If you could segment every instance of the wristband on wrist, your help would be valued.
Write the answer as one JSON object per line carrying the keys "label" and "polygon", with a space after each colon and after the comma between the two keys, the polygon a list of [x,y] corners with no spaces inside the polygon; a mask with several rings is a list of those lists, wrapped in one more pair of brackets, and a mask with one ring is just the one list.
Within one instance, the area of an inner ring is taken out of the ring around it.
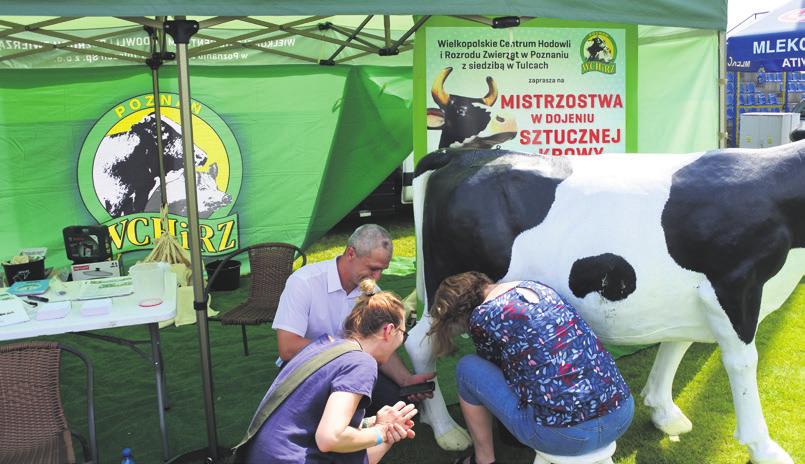
{"label": "wristband on wrist", "polygon": [[379,428],[375,427],[374,426],[374,430],[377,436],[376,446],[377,445],[379,445],[383,443],[383,435]]}

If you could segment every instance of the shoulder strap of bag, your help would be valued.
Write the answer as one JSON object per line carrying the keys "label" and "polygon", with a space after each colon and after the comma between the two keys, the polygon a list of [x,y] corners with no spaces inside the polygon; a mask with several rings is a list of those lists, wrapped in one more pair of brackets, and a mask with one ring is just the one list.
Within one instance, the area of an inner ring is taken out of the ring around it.
{"label": "shoulder strap of bag", "polygon": [[305,379],[322,367],[340,356],[349,352],[361,350],[356,343],[349,341],[344,341],[329,348],[312,357],[303,363],[285,378],[273,391],[254,416],[247,430],[246,434],[239,444],[232,449],[236,451],[254,437],[260,428],[270,416]]}

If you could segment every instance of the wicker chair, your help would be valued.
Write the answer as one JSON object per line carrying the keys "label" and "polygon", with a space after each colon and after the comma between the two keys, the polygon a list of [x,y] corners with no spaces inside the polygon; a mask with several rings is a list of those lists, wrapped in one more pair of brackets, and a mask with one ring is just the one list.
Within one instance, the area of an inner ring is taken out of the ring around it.
{"label": "wicker chair", "polygon": [[[0,346],[0,464],[46,464],[71,464],[76,462],[71,435],[77,438],[83,449],[84,462],[97,463],[97,450],[94,417],[93,370],[90,361],[81,353],[69,347],[52,342],[27,342]],[[84,363],[87,371],[87,408],[90,445],[80,436],[70,431],[64,413],[61,400],[59,374],[62,350],[78,356]]]}
{"label": "wicker chair", "polygon": [[240,254],[248,251],[251,270],[251,284],[248,299],[234,308],[210,320],[220,320],[223,325],[241,325],[244,353],[248,357],[248,341],[246,331],[246,325],[258,325],[273,321],[281,294],[284,289],[286,281],[293,270],[293,264],[297,255],[302,257],[302,266],[306,264],[307,257],[302,250],[292,244],[274,242],[253,245],[235,252],[223,260],[209,279],[205,292],[207,292],[219,273],[231,259]]}

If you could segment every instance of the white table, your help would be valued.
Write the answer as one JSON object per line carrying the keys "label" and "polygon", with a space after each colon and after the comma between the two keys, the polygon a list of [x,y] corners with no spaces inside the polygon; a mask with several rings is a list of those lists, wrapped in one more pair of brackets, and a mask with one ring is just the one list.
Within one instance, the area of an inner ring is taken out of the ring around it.
{"label": "white table", "polygon": [[[28,308],[31,321],[0,327],[0,341],[6,341],[50,335],[73,333],[100,339],[128,346],[154,365],[155,369],[160,428],[162,438],[163,460],[167,461],[170,455],[168,444],[166,424],[164,412],[167,407],[163,361],[161,350],[158,323],[175,317],[176,313],[177,282],[175,273],[167,272],[165,279],[165,290],[164,300],[161,304],[151,307],[139,307],[135,294],[112,298],[112,308],[108,314],[92,316],[82,316],[80,312],[82,301],[71,300],[71,308],[65,318],[40,321],[35,319],[36,308]],[[151,351],[149,355],[135,345],[142,342],[123,339],[107,335],[87,333],[92,330],[147,324],[149,326]],[[69,298],[75,295],[78,282],[67,282],[62,285],[67,293],[60,299]],[[59,298],[54,289],[49,289],[43,296],[54,300]],[[94,437],[90,437],[93,450],[97,456],[97,448]]]}

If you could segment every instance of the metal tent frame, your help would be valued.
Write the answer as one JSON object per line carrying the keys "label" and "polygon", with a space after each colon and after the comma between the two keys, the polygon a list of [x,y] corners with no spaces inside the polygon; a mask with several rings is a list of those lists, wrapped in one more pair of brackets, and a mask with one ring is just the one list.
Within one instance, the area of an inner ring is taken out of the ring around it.
{"label": "metal tent frame", "polygon": [[[383,36],[363,30],[375,15],[366,15],[357,29],[327,21],[331,16],[312,16],[280,22],[275,18],[240,16],[217,16],[197,21],[198,27],[195,36],[210,42],[187,52],[188,59],[235,49],[248,49],[281,56],[302,62],[326,65],[342,64],[370,55],[391,56],[413,50],[413,33],[422,26],[429,16],[422,17],[409,29],[401,33],[392,29],[390,15],[383,15]],[[0,39],[16,40],[32,48],[0,57],[0,64],[24,57],[63,49],[77,54],[96,55],[138,64],[151,57],[151,53],[135,48],[110,43],[108,40],[148,28],[164,32],[164,23],[157,18],[139,17],[118,17],[119,23],[115,30],[87,37],[65,32],[65,27],[84,17],[57,17],[26,23],[0,18]],[[339,47],[328,59],[324,60],[261,46],[261,42],[268,40],[279,40],[297,35]],[[247,32],[231,37],[224,37],[216,33],[216,27],[228,23],[239,23],[255,27]],[[356,52],[347,56],[341,54],[346,48]]]}
{"label": "metal tent frame", "polygon": [[[281,22],[250,16],[215,16],[198,21],[188,20],[183,16],[174,16],[173,21],[164,17],[117,17],[123,27],[110,32],[84,37],[60,31],[54,26],[63,26],[82,17],[70,16],[41,19],[25,24],[0,18],[0,39],[12,39],[31,46],[29,49],[0,57],[0,63],[26,56],[58,50],[102,56],[139,64],[147,60],[166,59],[164,34],[170,34],[176,47],[183,149],[184,154],[193,153],[193,139],[191,119],[189,64],[191,58],[238,48],[246,48],[297,60],[326,66],[345,63],[368,55],[393,56],[413,49],[413,35],[431,16],[419,16],[411,28],[396,37],[392,37],[389,15],[383,15],[383,36],[365,32],[365,26],[374,16],[368,14],[358,27],[350,28],[325,21],[331,16],[312,16]],[[200,454],[209,462],[217,462],[220,453],[215,418],[208,324],[206,316],[207,303],[204,296],[195,168],[192,157],[184,156],[184,163],[190,251],[201,365],[208,445]],[[302,36],[339,46],[327,59],[317,59],[261,46],[261,42],[293,36]],[[152,53],[138,49],[109,43],[108,39],[141,30],[144,26],[152,37],[161,37],[158,51],[152,44]],[[493,18],[482,16],[454,16],[470,21],[477,22],[497,28],[511,27],[532,16],[512,16]],[[215,34],[215,26],[233,22],[241,22],[262,28],[231,37],[222,37]],[[724,107],[725,72],[723,64],[719,69],[721,107]],[[193,35],[211,42],[191,50],[187,47]],[[722,113],[720,120],[722,147],[726,139],[726,123]],[[719,33],[719,53],[723,58],[725,38],[723,28]],[[159,66],[149,65],[153,68],[154,91],[158,93],[157,70]],[[175,458],[171,462],[178,462],[191,455],[197,457],[199,453],[195,452]],[[339,57],[346,49],[357,52],[351,55]],[[161,177],[164,206],[164,173]],[[46,39],[59,39],[53,44]]]}

